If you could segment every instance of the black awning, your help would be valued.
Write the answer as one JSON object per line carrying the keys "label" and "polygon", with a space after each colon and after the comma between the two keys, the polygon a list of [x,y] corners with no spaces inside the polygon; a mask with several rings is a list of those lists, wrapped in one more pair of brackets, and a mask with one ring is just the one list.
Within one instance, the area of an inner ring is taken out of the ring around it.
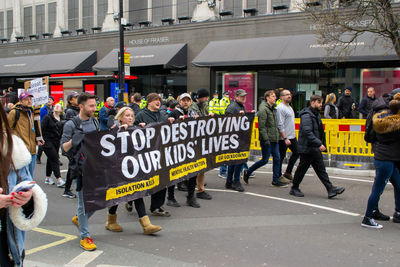
{"label": "black awning", "polygon": [[[227,66],[263,65],[286,64],[321,63],[326,60],[326,52],[324,46],[317,43],[316,35],[296,35],[292,36],[285,36],[245,39],[218,41],[210,42],[192,62],[195,65],[201,67]],[[349,62],[366,61],[399,60],[394,50],[388,50],[384,45],[374,44],[374,38],[369,34],[365,34],[358,38],[354,51],[344,60]]]}
{"label": "black awning", "polygon": [[[130,53],[130,66],[133,67],[158,66],[162,66],[166,69],[182,69],[186,68],[187,64],[187,44],[170,44],[172,45],[149,46],[141,47],[137,47],[127,48],[126,52]],[[93,68],[97,70],[110,71],[118,71],[118,53],[119,49],[114,49],[110,52],[93,67]]]}
{"label": "black awning", "polygon": [[66,73],[79,72],[92,71],[92,67],[96,62],[96,51],[85,51],[81,52],[74,52],[68,53],[52,54],[6,58],[0,58],[0,76],[19,76],[44,75],[58,73]]}

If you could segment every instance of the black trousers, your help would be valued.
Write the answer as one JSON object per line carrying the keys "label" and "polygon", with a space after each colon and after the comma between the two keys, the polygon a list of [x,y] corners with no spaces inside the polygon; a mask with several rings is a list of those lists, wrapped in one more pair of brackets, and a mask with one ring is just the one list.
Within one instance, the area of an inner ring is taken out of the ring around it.
{"label": "black trousers", "polygon": [[164,205],[166,196],[167,189],[166,188],[162,190],[151,195],[151,204],[150,211],[153,211],[157,209],[162,207]]}
{"label": "black trousers", "polygon": [[[187,197],[189,198],[193,198],[194,196],[195,189],[196,185],[197,176],[190,178],[189,179],[182,182],[182,183],[186,183],[188,189],[188,193]],[[175,187],[175,185],[168,187],[168,195],[167,199],[170,200],[175,199],[174,193]]]}
{"label": "black trousers", "polygon": [[38,147],[37,158],[40,160],[43,153],[43,146],[40,146]]}
{"label": "black trousers", "polygon": [[293,181],[293,188],[298,189],[300,184],[302,181],[311,164],[318,177],[326,188],[328,192],[330,190],[334,187],[330,181],[324,165],[322,154],[319,150],[314,152],[309,154],[300,154],[300,162],[296,170]]}
{"label": "black trousers", "polygon": [[67,175],[66,176],[66,180],[64,192],[66,192],[71,191],[71,187],[73,178],[71,174],[73,172],[70,169],[70,162],[68,165]]}
{"label": "black trousers", "polygon": [[292,154],[290,158],[285,172],[291,174],[293,170],[294,165],[299,157],[299,155],[297,147],[297,139],[295,138],[293,139],[288,139],[291,141],[291,145],[287,146],[284,140],[280,140],[279,142],[280,162],[280,167],[279,176],[282,176],[282,167],[283,161],[285,158],[287,150],[289,147],[292,153]]}
{"label": "black trousers", "polygon": [[60,147],[60,143],[59,142],[55,142],[47,141],[43,147],[44,153],[45,153],[47,157],[46,170],[46,177],[50,177],[53,172],[56,178],[60,178],[61,176],[60,171],[59,160],[59,156],[58,152]]}
{"label": "black trousers", "polygon": [[[147,215],[145,210],[145,206],[143,198],[139,198],[139,199],[134,200],[135,208],[138,214],[138,217],[141,218]],[[110,215],[111,214],[116,214],[116,213],[118,206],[119,205],[115,205],[115,206],[110,207],[108,211]],[[132,201],[129,201],[130,204],[132,204]]]}

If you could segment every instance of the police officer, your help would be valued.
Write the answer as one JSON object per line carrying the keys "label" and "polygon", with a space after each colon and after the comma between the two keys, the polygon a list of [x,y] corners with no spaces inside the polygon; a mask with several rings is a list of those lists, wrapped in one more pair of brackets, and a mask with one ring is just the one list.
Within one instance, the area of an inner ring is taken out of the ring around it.
{"label": "police officer", "polygon": [[230,102],[229,95],[229,91],[225,91],[223,95],[223,97],[220,101],[220,114],[223,115],[225,114],[225,111],[228,106],[229,106]]}
{"label": "police officer", "polygon": [[209,101],[208,108],[209,113],[213,113],[219,115],[220,113],[220,100],[218,98],[218,93],[216,90],[213,95],[213,99]]}

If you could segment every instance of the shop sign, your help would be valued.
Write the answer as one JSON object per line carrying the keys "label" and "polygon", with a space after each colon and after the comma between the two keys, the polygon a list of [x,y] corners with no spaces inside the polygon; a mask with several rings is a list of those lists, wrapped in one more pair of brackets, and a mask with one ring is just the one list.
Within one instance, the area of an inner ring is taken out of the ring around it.
{"label": "shop sign", "polygon": [[151,45],[163,43],[168,43],[169,41],[169,37],[163,36],[165,37],[160,37],[144,38],[131,40],[130,39],[129,44],[133,46],[138,45]]}

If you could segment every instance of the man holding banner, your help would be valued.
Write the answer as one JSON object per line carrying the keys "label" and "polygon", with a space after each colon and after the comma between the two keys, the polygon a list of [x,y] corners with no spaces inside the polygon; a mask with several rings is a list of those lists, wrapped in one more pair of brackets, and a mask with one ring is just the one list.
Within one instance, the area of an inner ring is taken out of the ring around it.
{"label": "man holding banner", "polygon": [[[143,127],[148,124],[160,122],[164,122],[170,120],[171,123],[174,119],[172,118],[169,119],[160,112],[161,102],[161,97],[156,93],[149,93],[146,98],[147,103],[147,107],[143,108],[143,110],[139,112],[135,119],[135,124]],[[171,216],[169,212],[163,209],[164,204],[166,196],[166,188],[165,188],[151,195],[151,205],[150,210],[153,215],[167,217]]]}
{"label": "man holding banner", "polygon": [[98,121],[93,117],[96,110],[96,100],[94,95],[84,92],[79,95],[78,99],[78,103],[80,110],[79,115],[68,121],[64,126],[63,134],[61,140],[61,148],[74,159],[74,166],[71,166],[72,174],[77,180],[78,203],[77,214],[72,220],[74,224],[78,227],[80,234],[80,246],[85,250],[91,251],[96,249],[96,246],[90,236],[88,228],[88,221],[94,212],[85,212],[82,188],[82,174],[79,170],[78,162],[76,162],[76,155],[85,158],[87,153],[83,153],[81,149],[84,135],[90,132],[98,130]]}
{"label": "man holding banner", "polygon": [[[172,111],[169,116],[177,120],[183,120],[187,118],[196,118],[200,117],[192,110],[189,110],[190,105],[191,107],[192,101],[191,96],[187,92],[179,96],[179,106]],[[188,193],[187,198],[187,202],[186,200],[187,205],[196,208],[200,208],[200,206],[196,199],[195,192],[196,182],[197,176],[193,176],[187,180],[187,189]],[[168,188],[168,201],[174,199],[174,189],[175,185]]]}

